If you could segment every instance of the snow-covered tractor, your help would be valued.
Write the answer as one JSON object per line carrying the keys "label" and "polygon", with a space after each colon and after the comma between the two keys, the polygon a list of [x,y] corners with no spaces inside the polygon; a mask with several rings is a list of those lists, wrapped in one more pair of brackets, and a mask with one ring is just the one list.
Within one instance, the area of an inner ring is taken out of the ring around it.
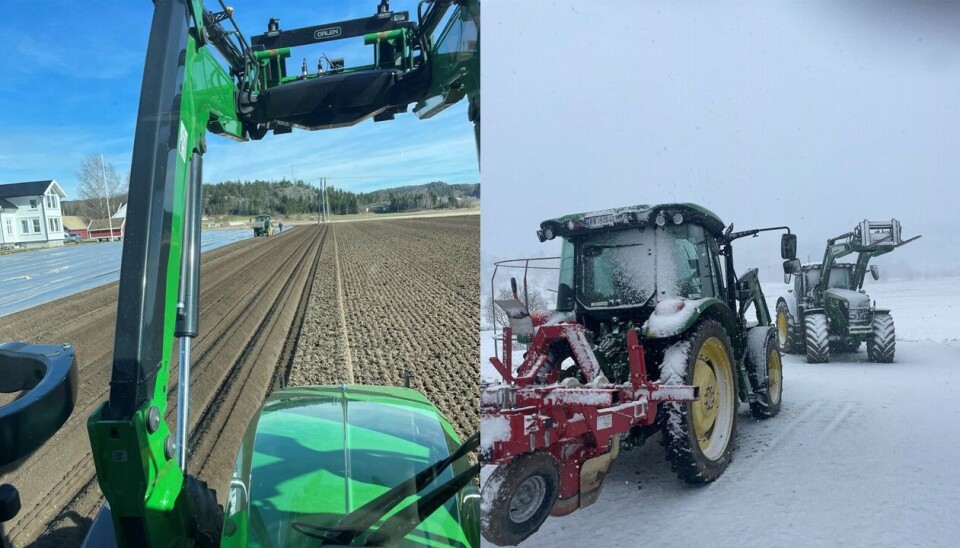
{"label": "snow-covered tractor", "polygon": [[[868,359],[873,362],[886,363],[893,362],[895,353],[895,332],[893,319],[888,309],[878,309],[862,287],[868,271],[876,281],[880,277],[876,265],[869,265],[870,259],[890,252],[921,237],[902,240],[900,221],[893,220],[882,222],[862,221],[850,232],[828,239],[823,262],[803,265],[796,260],[790,268],[785,268],[785,282],[789,284],[791,275],[795,275],[793,288],[777,301],[776,320],[780,345],[785,353],[804,354],[809,363],[824,363],[829,361],[831,350],[841,353],[856,352],[862,343],[866,343]],[[858,255],[855,263],[838,263],[838,259],[854,253]]]}
{"label": "snow-covered tractor", "polygon": [[[556,310],[530,312],[520,299],[514,282],[514,298],[496,302],[509,315],[510,327],[504,328],[502,357],[489,358],[503,380],[481,388],[481,463],[496,466],[482,488],[484,538],[498,545],[516,544],[537,531],[548,515],[563,516],[597,500],[604,478],[620,450],[638,446],[660,431],[667,457],[678,476],[689,483],[713,482],[727,468],[734,447],[738,402],[748,402],[756,418],[769,418],[779,413],[782,384],[780,349],[755,268],[738,278],[734,270],[732,241],[768,230],[786,230],[780,245],[786,268],[796,256],[796,238],[786,226],[735,232],[707,209],[690,203],[652,206],[645,205],[572,215],[542,222],[538,235],[540,242],[562,238]],[[512,361],[514,338],[529,345],[517,368]]]}

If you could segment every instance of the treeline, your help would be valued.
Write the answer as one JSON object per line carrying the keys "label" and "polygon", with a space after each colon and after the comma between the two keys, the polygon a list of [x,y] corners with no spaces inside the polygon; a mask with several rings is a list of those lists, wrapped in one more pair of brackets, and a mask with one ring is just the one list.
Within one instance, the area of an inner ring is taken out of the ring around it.
{"label": "treeline", "polygon": [[[320,206],[320,189],[301,181],[255,181],[228,181],[215,184],[204,185],[204,214],[210,216],[230,215],[245,216],[268,213],[280,216],[316,213]],[[421,185],[414,185],[363,193],[355,193],[331,186],[326,187],[330,211],[335,215],[354,214],[364,212],[399,212],[428,209],[464,207],[470,200],[480,199],[479,184],[458,184],[450,185],[439,181]]]}
{"label": "treeline", "polygon": [[[253,181],[229,181],[213,184],[205,184],[203,190],[204,216],[249,216],[265,213],[283,216],[315,213],[319,210],[321,197],[319,187],[300,181],[272,181],[257,180]],[[427,184],[406,186],[363,193],[356,193],[329,186],[327,192],[331,213],[340,215],[367,212],[399,212],[429,209],[456,208],[467,206],[480,198],[480,184],[452,184],[436,181]],[[63,202],[64,214],[85,216],[86,207],[80,201]]]}

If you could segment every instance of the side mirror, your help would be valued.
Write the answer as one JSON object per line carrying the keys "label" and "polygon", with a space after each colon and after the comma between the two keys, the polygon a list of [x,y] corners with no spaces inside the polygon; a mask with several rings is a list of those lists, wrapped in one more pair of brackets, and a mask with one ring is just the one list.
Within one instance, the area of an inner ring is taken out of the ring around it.
{"label": "side mirror", "polygon": [[869,268],[870,273],[874,280],[879,280],[880,274],[877,265],[871,265]]}
{"label": "side mirror", "polygon": [[795,234],[783,234],[781,240],[781,258],[787,260],[792,260],[796,258],[797,246],[797,238]]}
{"label": "side mirror", "polygon": [[520,300],[518,298],[518,287],[517,282],[515,277],[511,277],[510,281],[511,285],[511,291],[514,299]]}

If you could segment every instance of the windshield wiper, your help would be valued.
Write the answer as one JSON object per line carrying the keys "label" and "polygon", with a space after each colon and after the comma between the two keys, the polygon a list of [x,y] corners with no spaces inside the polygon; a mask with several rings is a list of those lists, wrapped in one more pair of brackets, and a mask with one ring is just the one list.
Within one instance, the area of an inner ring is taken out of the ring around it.
{"label": "windshield wiper", "polygon": [[[453,463],[479,447],[480,435],[478,431],[473,435],[453,453],[429,466],[420,472],[355,510],[345,515],[334,526],[324,527],[300,521],[293,522],[292,527],[302,534],[322,540],[324,544],[348,545],[358,536],[367,531],[392,509],[412,494],[417,494],[432,482]],[[422,500],[426,506],[438,492],[449,492],[441,503],[460,490],[462,486],[452,491],[448,490],[459,483],[466,472],[457,476],[439,487]],[[467,470],[475,476],[479,471],[479,464]],[[430,514],[426,513],[419,518],[421,520]],[[436,510],[439,504],[430,511]]]}

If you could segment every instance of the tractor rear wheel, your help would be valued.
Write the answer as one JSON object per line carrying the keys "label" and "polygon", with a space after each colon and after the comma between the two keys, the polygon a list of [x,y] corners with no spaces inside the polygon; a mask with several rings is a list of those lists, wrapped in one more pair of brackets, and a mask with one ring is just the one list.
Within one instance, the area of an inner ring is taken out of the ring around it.
{"label": "tractor rear wheel", "polygon": [[778,301],[776,309],[776,324],[779,344],[782,352],[788,354],[795,354],[800,352],[801,346],[796,328],[795,320],[789,309],[789,305],[782,299]]}
{"label": "tractor rear wheel", "polygon": [[882,363],[891,363],[894,361],[895,349],[895,330],[893,320],[889,313],[875,313],[873,321],[873,331],[872,336],[867,342],[867,349],[868,359],[873,362]]}
{"label": "tractor rear wheel", "polygon": [[555,458],[543,450],[518,457],[506,464],[497,467],[484,484],[481,495],[483,513],[481,521],[481,534],[491,543],[502,546],[518,544],[537,531],[548,516],[557,498],[559,483],[559,470]]}
{"label": "tractor rear wheel", "polygon": [[748,349],[748,360],[755,362],[748,364],[753,386],[760,387],[756,392],[760,396],[758,400],[750,403],[751,412],[755,418],[762,419],[772,418],[778,414],[781,407],[782,385],[782,364],[776,336],[773,330],[769,330],[762,349],[762,356],[752,356]]}
{"label": "tractor rear wheel", "polygon": [[662,405],[660,418],[667,460],[671,462],[672,469],[681,479],[689,483],[708,483],[720,476],[731,460],[736,428],[737,408],[736,377],[734,356],[728,335],[720,323],[706,319],[687,332],[681,341],[667,349],[661,369],[661,378],[665,384],[684,384],[698,386],[700,398],[693,402],[671,402]]}
{"label": "tractor rear wheel", "polygon": [[808,363],[825,363],[829,361],[830,353],[828,324],[826,315],[822,313],[808,313],[805,318],[805,337],[806,359]]}

